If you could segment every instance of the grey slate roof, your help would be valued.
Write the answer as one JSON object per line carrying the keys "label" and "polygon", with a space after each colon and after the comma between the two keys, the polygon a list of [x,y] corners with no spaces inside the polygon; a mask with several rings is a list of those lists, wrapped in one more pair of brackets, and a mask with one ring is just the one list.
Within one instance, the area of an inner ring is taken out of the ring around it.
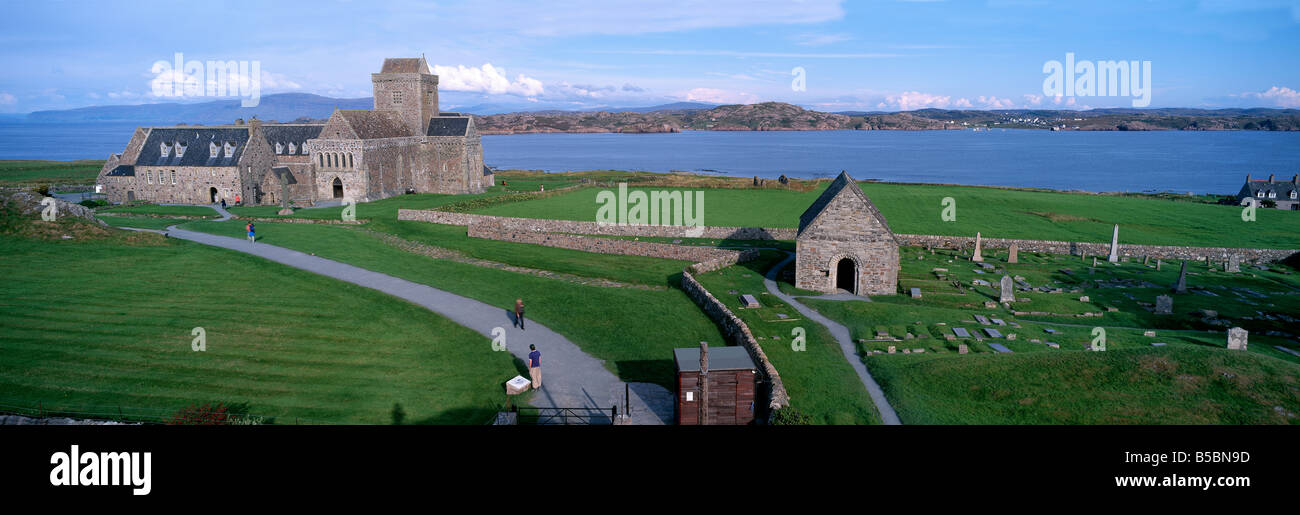
{"label": "grey slate roof", "polygon": [[[136,160],[135,166],[214,166],[218,167],[237,166],[249,139],[249,127],[169,127],[167,128],[152,128]],[[209,142],[214,142],[223,147],[226,142],[233,142],[236,148],[231,157],[225,158],[224,147],[216,158],[210,157]],[[161,155],[161,145],[164,141],[174,145],[178,142],[186,144],[186,151],[178,158],[174,149],[166,158]]]}
{"label": "grey slate roof", "polygon": [[[1295,184],[1295,177],[1290,180],[1282,181],[1275,181],[1271,183],[1267,180],[1251,180],[1246,183],[1242,193],[1248,192],[1249,196],[1256,197],[1260,191],[1264,191],[1266,198],[1290,200],[1290,194],[1294,191],[1300,191],[1300,187]],[[1275,197],[1268,197],[1269,192],[1276,193]]]}
{"label": "grey slate roof", "polygon": [[424,57],[417,58],[386,58],[381,69],[381,73],[430,73],[430,70]]}
{"label": "grey slate roof", "polygon": [[276,143],[284,144],[286,154],[288,144],[292,142],[299,150],[307,140],[318,138],[324,126],[323,124],[263,124],[261,130],[273,151]]}
{"label": "grey slate roof", "polygon": [[892,230],[883,216],[851,177],[843,170],[806,211],[801,216],[797,235],[801,235],[804,231],[839,194],[846,189],[852,194],[859,196],[865,203],[871,214],[892,234]]}
{"label": "grey slate roof", "polygon": [[134,165],[119,165],[105,175],[113,177],[122,177],[135,176]]}
{"label": "grey slate roof", "polygon": [[397,112],[384,110],[379,111],[363,110],[340,110],[339,113],[357,135],[358,139],[377,139],[413,136]]}
{"label": "grey slate roof", "polygon": [[431,119],[426,134],[428,136],[464,136],[467,132],[469,121],[469,117],[454,117],[440,116]]}
{"label": "grey slate roof", "polygon": [[[722,370],[758,370],[746,349],[739,346],[717,347],[709,346],[709,371]],[[674,349],[674,357],[678,371],[700,371],[700,347],[680,348]]]}

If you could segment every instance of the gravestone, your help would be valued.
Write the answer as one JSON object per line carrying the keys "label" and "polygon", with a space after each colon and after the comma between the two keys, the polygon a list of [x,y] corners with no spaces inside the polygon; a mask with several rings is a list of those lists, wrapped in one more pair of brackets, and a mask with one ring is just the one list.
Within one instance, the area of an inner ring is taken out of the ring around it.
{"label": "gravestone", "polygon": [[757,308],[761,306],[754,296],[750,294],[741,294],[741,300],[743,307],[748,308]]}
{"label": "gravestone", "polygon": [[1093,256],[1092,259],[1092,266],[1094,267],[1098,266],[1098,261],[1096,256]]}
{"label": "gravestone", "polygon": [[1239,327],[1233,327],[1227,331],[1227,348],[1231,350],[1247,350],[1248,338],[1248,331]]}
{"label": "gravestone", "polygon": [[1186,293],[1187,291],[1186,285],[1187,271],[1187,262],[1183,260],[1178,278],[1172,289],[1174,293]]}
{"label": "gravestone", "polygon": [[1050,334],[1056,334],[1059,332],[1055,329],[1051,328],[1046,328],[1045,327],[1044,332]]}
{"label": "gravestone", "polygon": [[1109,253],[1107,258],[1108,262],[1115,263],[1119,261],[1118,248],[1118,224],[1114,225],[1112,240]]}
{"label": "gravestone", "polygon": [[1000,353],[1012,353],[1012,351],[1006,347],[1000,344],[996,343],[989,343],[989,346],[995,350]]}
{"label": "gravestone", "polygon": [[984,332],[991,338],[1001,338],[1004,336],[997,329],[991,328],[984,328]]}
{"label": "gravestone", "polygon": [[888,346],[888,352],[889,354],[893,354],[896,353],[896,346]]}
{"label": "gravestone", "polygon": [[1172,314],[1172,309],[1173,299],[1167,295],[1161,295],[1156,298],[1155,314],[1164,315]]}
{"label": "gravestone", "polygon": [[959,344],[958,349],[958,353],[961,354],[967,354],[969,353],[969,349],[967,345],[965,344]]}
{"label": "gravestone", "polygon": [[955,336],[959,338],[970,338],[971,336],[969,332],[964,328],[959,327],[955,327],[951,329]]}
{"label": "gravestone", "polygon": [[996,324],[994,325],[1005,326],[1006,322],[1000,319],[995,318],[991,318],[993,319],[990,319],[992,323]]}
{"label": "gravestone", "polygon": [[1081,302],[1090,302],[1090,297],[1088,296],[1082,296],[1077,299]]}
{"label": "gravestone", "polygon": [[1155,331],[1147,330],[1148,331],[1144,331],[1143,335],[1146,337],[1153,337],[1157,336]]}
{"label": "gravestone", "polygon": [[918,299],[922,297],[921,292],[919,288],[911,288],[910,290],[910,294],[912,298]]}
{"label": "gravestone", "polygon": [[991,325],[989,320],[986,316],[975,314],[974,319],[982,325]]}
{"label": "gravestone", "polygon": [[1153,342],[1152,341],[1151,346],[1155,347],[1159,347],[1166,346],[1166,342]]}
{"label": "gravestone", "polygon": [[1000,289],[1000,297],[999,302],[1006,303],[1015,302],[1014,287],[1012,279],[1009,275],[1004,275],[1001,280]]}
{"label": "gravestone", "polygon": [[1237,254],[1233,254],[1229,256],[1228,264],[1225,270],[1230,273],[1240,273],[1240,258]]}
{"label": "gravestone", "polygon": [[1058,349],[1060,348],[1059,343],[1053,342],[1047,342],[1044,344],[1052,348],[1056,348]]}
{"label": "gravestone", "polygon": [[1018,263],[1018,246],[1016,243],[1012,243],[1010,247],[1008,256],[1007,263],[1012,264]]}
{"label": "gravestone", "polygon": [[1157,260],[1156,265],[1156,269],[1157,271],[1161,271],[1162,267],[1162,260],[1158,259]]}
{"label": "gravestone", "polygon": [[982,247],[982,243],[981,234],[977,231],[977,237],[974,249],[974,252],[971,258],[971,261],[979,262],[983,261],[982,252],[981,254]]}
{"label": "gravestone", "polygon": [[1144,256],[1143,265],[1148,265],[1149,263],[1149,255],[1146,255]]}

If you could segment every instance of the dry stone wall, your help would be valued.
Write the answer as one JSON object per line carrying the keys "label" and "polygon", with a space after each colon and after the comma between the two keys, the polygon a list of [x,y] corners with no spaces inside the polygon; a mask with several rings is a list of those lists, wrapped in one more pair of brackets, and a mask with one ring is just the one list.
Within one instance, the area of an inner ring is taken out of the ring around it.
{"label": "dry stone wall", "polygon": [[688,226],[634,225],[604,225],[597,222],[519,218],[425,210],[411,210],[403,209],[398,212],[398,220],[410,220],[449,225],[471,225],[483,223],[495,224],[503,229],[522,231],[583,234],[610,236],[631,236],[676,238],[693,237],[717,239],[757,240],[793,240],[797,229],[787,228],[703,227],[703,234],[687,235]]}
{"label": "dry stone wall", "polygon": [[[1120,257],[1140,258],[1147,257],[1169,260],[1202,260],[1207,257],[1217,260],[1226,259],[1234,254],[1243,262],[1256,263],[1280,261],[1300,252],[1299,250],[1168,246],[1122,244],[1118,245]],[[1074,242],[1058,241],[991,238],[980,238],[983,249],[996,248],[1005,249],[1016,243],[1020,252],[1037,252],[1066,255],[1088,255],[1105,257],[1109,251],[1109,243]],[[900,244],[906,246],[946,248],[974,248],[975,237],[895,234]]]}
{"label": "dry stone wall", "polygon": [[693,275],[705,273],[753,259],[758,255],[758,251],[753,249],[694,264],[684,270],[681,285],[686,294],[717,324],[731,343],[745,348],[763,373],[767,388],[768,409],[779,410],[789,405],[789,397],[778,372],[768,359],[752,334],[748,326],[697,281]]}

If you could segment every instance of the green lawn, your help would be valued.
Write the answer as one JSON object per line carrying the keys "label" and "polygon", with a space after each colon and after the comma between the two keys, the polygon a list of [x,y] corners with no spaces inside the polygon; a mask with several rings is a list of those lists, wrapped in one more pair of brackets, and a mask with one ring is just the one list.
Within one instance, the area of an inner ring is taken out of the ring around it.
{"label": "green lawn", "polygon": [[[1226,206],[1128,196],[1078,194],[1000,189],[983,187],[859,183],[888,220],[893,230],[900,233],[974,236],[978,231],[987,237],[1109,242],[1113,224],[1120,224],[1120,242],[1136,244],[1214,246],[1300,249],[1300,213],[1265,209],[1258,210],[1255,222],[1242,222],[1240,207]],[[800,214],[813,202],[824,187],[810,192],[764,189],[710,189],[704,190],[704,225],[716,226],[797,227]],[[606,188],[582,188],[563,195],[489,207],[476,212],[490,215],[595,221],[597,209],[596,195]],[[956,222],[941,221],[942,199],[951,196],[957,204]],[[652,192],[653,188],[629,188]]]}
{"label": "green lawn", "polygon": [[[505,401],[501,383],[521,370],[509,354],[493,352],[488,339],[415,305],[366,289],[231,251],[151,235],[149,243],[122,244],[121,235],[104,240],[37,241],[0,234],[0,271],[7,279],[0,283],[0,399],[7,409],[83,412],[156,420],[192,404],[219,401],[249,404],[250,413],[274,418],[277,423],[389,424],[395,405],[400,405],[407,423],[486,424]],[[192,328],[206,330],[206,352],[191,351]]]}
{"label": "green lawn", "polygon": [[[677,287],[661,291],[591,286],[427,257],[397,249],[382,242],[378,237],[349,226],[259,223],[260,241],[305,252],[436,287],[501,307],[503,324],[509,323],[505,312],[522,296],[531,318],[569,338],[591,355],[607,361],[605,365],[626,381],[652,382],[671,388],[673,383],[672,348],[696,346],[700,340],[719,344],[725,340],[711,320]],[[184,228],[242,238],[243,223],[238,221],[219,222],[201,221],[186,224]],[[530,251],[540,255],[562,250],[518,244],[518,248],[509,252],[510,256],[524,256]],[[611,265],[624,257],[581,253],[594,260],[609,259]],[[660,284],[678,284],[679,277],[661,277]]]}
{"label": "green lawn", "polygon": [[1133,348],[1094,352],[1081,351],[998,354],[873,355],[866,360],[869,368],[906,424],[1300,424],[1300,366],[1258,354],[1181,344],[1158,348]]}
{"label": "green lawn", "polygon": [[198,217],[215,218],[219,216],[217,212],[211,208],[203,206],[144,204],[140,205],[98,208],[95,212],[106,214],[150,215],[157,216]]}
{"label": "green lawn", "polygon": [[186,219],[143,217],[133,216],[129,217],[125,216],[113,216],[106,215],[96,217],[110,226],[117,227],[126,227],[159,230],[163,230],[172,225],[183,224],[192,220]]}
{"label": "green lawn", "polygon": [[[791,399],[791,407],[808,416],[817,424],[880,424],[880,418],[864,386],[843,355],[838,344],[823,325],[803,319],[796,310],[767,293],[763,283],[763,274],[784,257],[784,253],[764,250],[758,259],[697,276],[697,280],[749,326],[760,345],[779,373]],[[755,309],[741,309],[738,294],[753,294],[763,307]],[[806,350],[796,352],[792,346],[793,331],[796,327],[804,329]],[[788,321],[778,317],[777,313],[789,315]]]}
{"label": "green lawn", "polygon": [[[385,219],[396,220],[398,209],[433,209],[451,203],[495,196],[505,193],[499,186],[485,193],[461,195],[437,194],[422,194],[400,195],[376,201],[356,203],[354,216],[359,220],[370,219]],[[345,206],[336,206],[324,208],[296,209],[292,215],[286,215],[283,217],[340,220]],[[227,210],[238,216],[272,218],[280,217],[277,213],[281,208],[277,206],[232,206]]]}
{"label": "green lawn", "polygon": [[73,183],[78,184],[93,184],[104,163],[102,160],[58,161],[28,160],[5,160],[0,162],[0,186],[8,186],[31,185],[42,183],[65,184]]}

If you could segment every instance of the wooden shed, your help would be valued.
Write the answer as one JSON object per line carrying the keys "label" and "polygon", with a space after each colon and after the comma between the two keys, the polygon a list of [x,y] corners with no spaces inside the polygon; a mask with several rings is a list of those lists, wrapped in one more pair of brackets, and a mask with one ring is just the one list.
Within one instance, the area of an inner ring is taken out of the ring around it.
{"label": "wooden shed", "polygon": [[675,365],[677,374],[676,417],[678,425],[749,425],[755,418],[755,394],[759,380],[758,368],[744,347],[720,347],[711,349],[702,341],[699,348],[674,348]]}

